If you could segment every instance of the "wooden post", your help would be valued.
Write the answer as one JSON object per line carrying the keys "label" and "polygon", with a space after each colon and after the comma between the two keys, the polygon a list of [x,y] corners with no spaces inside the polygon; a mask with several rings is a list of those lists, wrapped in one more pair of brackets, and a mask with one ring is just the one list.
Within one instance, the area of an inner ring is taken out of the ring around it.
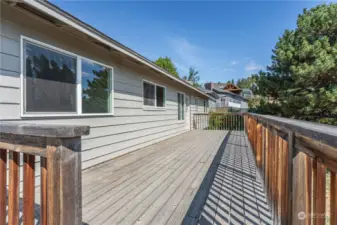
{"label": "wooden post", "polygon": [[307,185],[311,182],[311,171],[312,167],[308,161],[309,156],[302,152],[299,152],[293,160],[293,184],[292,203],[293,201],[292,208],[292,223],[289,224],[304,225],[310,225],[311,221],[311,214],[310,216],[311,209],[310,205],[311,197],[310,193],[311,185]]}
{"label": "wooden post", "polygon": [[48,139],[47,157],[48,179],[48,202],[49,206],[48,211],[48,224],[53,225],[82,225],[82,199],[81,176],[81,141],[80,137],[73,137],[75,138],[59,139]]}

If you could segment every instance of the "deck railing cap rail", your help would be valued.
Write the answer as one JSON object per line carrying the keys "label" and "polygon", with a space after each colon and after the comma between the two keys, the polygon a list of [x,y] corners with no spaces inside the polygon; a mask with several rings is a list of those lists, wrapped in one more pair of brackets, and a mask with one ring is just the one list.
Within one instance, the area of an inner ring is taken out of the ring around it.
{"label": "deck railing cap rail", "polygon": [[84,135],[88,135],[90,132],[90,126],[82,126],[60,125],[48,125],[34,124],[15,122],[0,122],[0,133],[19,135],[23,135],[43,137],[50,138],[68,138],[79,137]]}
{"label": "deck railing cap rail", "polygon": [[245,113],[241,112],[210,112],[206,113],[192,113],[195,115],[242,115]]}
{"label": "deck railing cap rail", "polygon": [[259,121],[263,121],[268,124],[277,126],[301,135],[324,143],[329,145],[333,147],[337,147],[337,127],[330,125],[316,123],[280,117],[267,115],[258,114],[250,113],[246,113],[255,118]]}

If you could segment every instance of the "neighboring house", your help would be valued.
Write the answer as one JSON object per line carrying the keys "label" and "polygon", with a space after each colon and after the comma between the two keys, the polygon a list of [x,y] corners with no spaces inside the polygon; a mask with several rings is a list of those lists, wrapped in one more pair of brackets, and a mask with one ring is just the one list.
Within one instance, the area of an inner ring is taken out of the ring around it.
{"label": "neighboring house", "polygon": [[209,111],[211,111],[211,112],[216,110],[217,100],[220,96],[218,95],[214,92],[210,90],[205,89],[201,87],[201,88],[198,89],[202,91],[211,97],[209,98],[208,103]]}
{"label": "neighboring house", "polygon": [[191,126],[191,115],[198,112],[208,112],[208,106],[209,96],[191,85],[161,69],[152,62],[48,2],[44,1],[23,0],[15,2],[0,1],[0,120],[17,121],[38,124],[54,124],[87,125],[91,127],[90,135],[82,138],[82,154],[83,168],[88,168],[118,156],[190,130]]}
{"label": "neighboring house", "polygon": [[216,99],[216,111],[248,111],[248,102],[242,95],[242,90],[236,86],[232,84],[228,84],[218,83],[220,84],[210,82],[205,84],[205,93],[206,93],[210,96]]}
{"label": "neighboring house", "polygon": [[243,88],[241,94],[241,96],[244,96],[242,97],[248,100],[253,97],[253,93],[251,89],[247,88]]}

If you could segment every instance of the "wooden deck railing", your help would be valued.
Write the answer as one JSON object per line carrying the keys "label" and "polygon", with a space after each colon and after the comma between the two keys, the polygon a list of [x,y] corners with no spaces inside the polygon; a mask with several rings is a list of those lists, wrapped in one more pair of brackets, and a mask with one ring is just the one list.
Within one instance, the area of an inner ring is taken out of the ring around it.
{"label": "wooden deck railing", "polygon": [[[48,126],[32,125],[12,123],[0,123],[0,225],[18,225],[20,220],[26,225],[32,225],[36,223],[36,218],[41,225],[82,225],[81,178],[81,136],[89,134],[89,128],[85,126],[76,127],[70,126]],[[39,206],[40,211],[39,215],[35,215],[35,194],[36,188],[39,188],[40,197]],[[38,172],[40,176],[40,185],[36,185],[35,180]],[[39,159],[40,171],[36,171],[35,166]],[[21,177],[24,179],[20,179],[20,171],[22,171]]]}
{"label": "wooden deck railing", "polygon": [[332,126],[270,116],[266,116],[254,114],[245,114],[245,129],[256,157],[256,161],[260,171],[261,175],[264,179],[264,184],[273,217],[274,224],[302,224],[308,225],[312,224],[319,225],[328,224],[333,225],[337,225],[337,181],[336,177],[337,167],[337,128]]}
{"label": "wooden deck railing", "polygon": [[204,130],[244,130],[244,119],[242,114],[240,113],[195,113],[197,114],[193,114],[193,119],[192,123],[193,125],[193,129]]}

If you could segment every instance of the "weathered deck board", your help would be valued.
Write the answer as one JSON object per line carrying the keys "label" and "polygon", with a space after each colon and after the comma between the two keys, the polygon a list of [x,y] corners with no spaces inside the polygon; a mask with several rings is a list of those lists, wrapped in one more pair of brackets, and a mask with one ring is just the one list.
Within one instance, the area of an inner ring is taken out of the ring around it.
{"label": "weathered deck board", "polygon": [[83,222],[90,225],[109,224],[135,224],[139,225],[184,224],[271,224],[270,215],[261,183],[256,168],[252,152],[248,147],[246,137],[243,132],[232,132],[228,135],[227,131],[199,131],[188,132],[115,159],[90,169],[83,172]]}
{"label": "weathered deck board", "polygon": [[[183,134],[182,137],[174,138],[152,146],[160,152],[150,155],[152,161],[148,161],[148,157],[142,157],[137,163],[141,162],[147,165],[137,171],[133,179],[142,178],[126,186],[121,185],[120,191],[113,193],[105,193],[101,199],[97,199],[94,206],[90,203],[84,206],[84,221],[90,224],[112,224],[120,222],[132,224],[140,217],[152,220],[153,216],[150,213],[149,207],[156,213],[156,208],[160,209],[165,202],[165,195],[169,197],[179,183],[179,177],[182,183],[188,174],[199,164],[205,164],[198,161],[211,152],[203,150],[207,148],[208,142],[210,141],[215,145],[214,149],[220,145],[226,133],[227,132],[217,132],[215,133],[203,132],[206,139],[201,139],[196,136],[200,131]],[[86,174],[83,179],[90,179],[94,182],[95,177],[86,178]],[[101,174],[109,180],[110,174]],[[139,150],[138,154],[149,154]],[[128,170],[127,166],[118,171]],[[102,177],[96,179],[102,180]],[[140,219],[138,223],[142,223]]]}

